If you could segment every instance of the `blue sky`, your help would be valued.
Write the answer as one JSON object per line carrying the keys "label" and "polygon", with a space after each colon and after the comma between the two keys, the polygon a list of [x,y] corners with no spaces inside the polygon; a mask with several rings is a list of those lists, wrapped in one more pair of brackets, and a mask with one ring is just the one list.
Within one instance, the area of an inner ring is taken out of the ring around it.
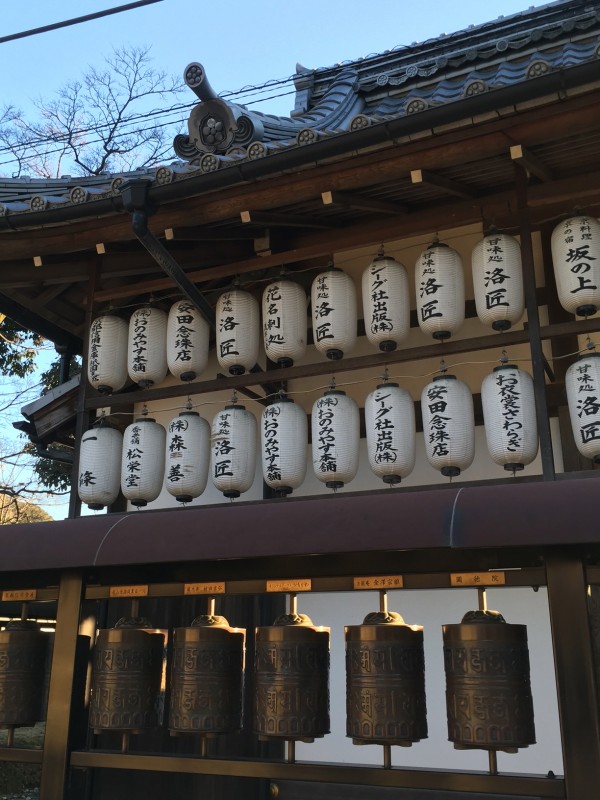
{"label": "blue sky", "polygon": [[[422,0],[414,4],[401,0],[308,0],[286,3],[263,0],[204,3],[190,0],[164,0],[155,4],[63,29],[2,44],[3,77],[0,104],[10,103],[23,107],[39,95],[52,96],[64,82],[78,77],[89,65],[100,66],[113,45],[151,45],[156,67],[179,76],[190,61],[201,61],[217,93],[292,75],[298,62],[309,68],[323,67],[431,38],[522,11],[528,7],[524,0],[496,0],[490,4],[466,0],[454,4],[444,0]],[[39,0],[17,3],[2,2],[0,37],[124,4],[127,0],[59,0],[55,3]],[[262,110],[286,115],[293,106],[292,96],[271,100]]]}

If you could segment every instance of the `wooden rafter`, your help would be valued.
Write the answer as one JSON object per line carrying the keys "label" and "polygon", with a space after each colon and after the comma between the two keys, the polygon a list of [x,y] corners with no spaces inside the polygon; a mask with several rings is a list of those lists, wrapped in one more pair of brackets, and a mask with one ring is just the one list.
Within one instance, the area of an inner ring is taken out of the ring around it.
{"label": "wooden rafter", "polygon": [[434,172],[423,169],[411,170],[410,176],[412,184],[425,184],[433,186],[447,193],[467,199],[477,197],[478,192],[474,189],[461,182],[449,179]]}
{"label": "wooden rafter", "polygon": [[545,182],[551,182],[554,178],[553,172],[536,156],[532,154],[529,150],[522,145],[518,144],[510,147],[510,156],[513,161],[526,168],[527,172]]}
{"label": "wooden rafter", "polygon": [[327,191],[321,193],[321,198],[324,205],[337,205],[348,208],[365,211],[370,211],[393,215],[405,214],[409,210],[406,205],[365,197],[359,194],[336,191]]}

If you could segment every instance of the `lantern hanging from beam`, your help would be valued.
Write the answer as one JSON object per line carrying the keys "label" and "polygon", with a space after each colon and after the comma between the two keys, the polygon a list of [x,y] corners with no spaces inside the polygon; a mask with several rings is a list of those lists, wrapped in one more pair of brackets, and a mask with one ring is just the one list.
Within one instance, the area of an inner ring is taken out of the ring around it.
{"label": "lantern hanging from beam", "polygon": [[307,416],[303,409],[286,397],[282,397],[263,410],[261,417],[262,468],[264,481],[280,496],[285,496],[301,486],[306,475],[308,431]]}
{"label": "lantern hanging from beam", "polygon": [[255,477],[257,453],[257,427],[254,415],[243,406],[233,402],[217,413],[212,423],[211,438],[211,472],[213,484],[226,498],[235,499],[252,487]]}
{"label": "lantern hanging from beam", "polygon": [[82,437],[79,458],[78,493],[80,499],[92,510],[98,510],[113,504],[118,497],[120,486],[120,469],[123,445],[123,436],[119,431],[105,424],[100,424],[88,430]]}
{"label": "lantern hanging from beam", "polygon": [[242,728],[243,705],[243,676],[245,645],[245,629],[231,628],[226,617],[204,614],[194,619],[189,628],[175,628],[173,639],[173,656],[171,668],[169,719],[168,728],[175,734],[197,734],[204,736],[237,732]]}
{"label": "lantern hanging from beam", "polygon": [[373,473],[389,485],[400,483],[401,479],[407,477],[414,468],[416,453],[416,434],[414,404],[410,394],[395,383],[386,383],[377,386],[375,390],[368,395],[365,402],[365,422],[369,464]]}
{"label": "lantern hanging from beam", "polygon": [[356,290],[352,278],[342,270],[331,267],[330,269],[317,275],[312,284],[311,295],[313,339],[316,349],[325,354],[329,359],[338,360],[352,351],[355,345],[357,332],[357,311]]}
{"label": "lantern hanging from beam", "polygon": [[148,305],[134,311],[129,324],[128,349],[128,369],[129,377],[142,388],[148,388],[153,385],[162,383],[166,376],[167,372],[166,339],[167,329],[167,314],[159,308]]}
{"label": "lantern hanging from beam", "polygon": [[143,507],[158,497],[161,491],[164,477],[166,430],[152,418],[143,416],[127,427],[124,434],[121,467],[121,492],[135,507]]}
{"label": "lantern hanging from beam", "polygon": [[255,298],[248,292],[239,289],[235,289],[221,295],[218,300],[216,308],[216,337],[217,357],[220,365],[232,375],[240,375],[252,369],[257,363],[259,349],[260,321],[259,305]]}
{"label": "lantern hanging from beam", "polygon": [[455,477],[471,465],[474,458],[474,416],[472,395],[467,385],[452,375],[440,375],[424,388],[421,398],[421,405],[423,421],[423,430],[427,457],[431,465],[446,477]]}
{"label": "lantern hanging from beam", "polygon": [[312,409],[312,452],[313,468],[318,479],[325,483],[327,487],[336,490],[352,480],[358,472],[360,432],[359,411],[356,402],[339,389],[325,392],[324,396],[316,400]]}
{"label": "lantern hanging from beam", "polygon": [[263,322],[263,336],[265,351],[268,358],[282,367],[290,367],[296,361],[304,356],[306,350],[307,332],[307,299],[303,288],[295,282],[285,279],[272,281],[264,290],[262,300]]}
{"label": "lantern hanging from beam", "polygon": [[309,617],[303,614],[292,613],[280,616],[272,626],[258,627],[256,631],[255,660],[255,679],[256,687],[255,700],[254,731],[261,740],[276,738],[292,741],[298,740],[310,742],[330,732],[329,703],[329,629],[315,626]]}
{"label": "lantern hanging from beam", "polygon": [[365,330],[368,341],[386,353],[395,350],[398,344],[407,337],[410,329],[410,304],[408,278],[406,268],[394,259],[386,256],[381,252],[372,262],[362,274],[362,293]]}
{"label": "lantern hanging from beam", "polygon": [[196,307],[189,300],[180,300],[172,305],[169,312],[167,324],[167,338],[166,343],[168,368],[172,375],[185,382],[195,380],[205,369],[208,361],[209,341],[209,325]]}
{"label": "lantern hanging from beam", "polygon": [[595,314],[600,304],[600,224],[595,218],[584,215],[578,215],[565,220],[555,227],[551,239],[551,248],[558,298],[564,309],[573,314],[586,317]]}
{"label": "lantern hanging from beam", "polygon": [[95,319],[90,328],[87,367],[88,382],[101,394],[110,394],[123,388],[128,380],[127,357],[128,325],[124,319],[113,314],[107,313]]}
{"label": "lantern hanging from beam", "polygon": [[476,309],[478,317],[484,324],[489,325],[496,331],[506,331],[521,318],[524,312],[524,294],[520,244],[515,238],[506,234],[493,232],[486,236],[475,247],[472,252],[472,271]]}
{"label": "lantern hanging from beam", "polygon": [[199,414],[190,410],[186,410],[173,419],[167,427],[166,448],[165,485],[169,493],[182,503],[188,503],[202,494],[207,484],[210,453],[210,425]]}
{"label": "lantern hanging from beam", "polygon": [[422,331],[430,334],[437,340],[447,339],[460,328],[464,320],[465,310],[465,296],[463,266],[461,258],[457,251],[444,244],[434,241],[420,256],[416,263],[415,278],[418,323]]}
{"label": "lantern hanging from beam", "polygon": [[600,353],[589,353],[579,359],[569,367],[566,373],[565,380],[570,418],[576,446],[581,455],[600,464]]}
{"label": "lantern hanging from beam", "polygon": [[478,748],[511,752],[535,743],[535,734],[526,625],[507,624],[498,611],[481,610],[468,612],[459,624],[442,625],[443,632],[448,728],[448,737],[457,749]]}
{"label": "lantern hanging from beam", "polygon": [[405,624],[401,615],[394,612],[382,611],[369,613],[362,624],[345,627],[346,655],[346,729],[354,744],[369,744],[409,746],[427,737],[423,627]]}
{"label": "lantern hanging from beam", "polygon": [[515,472],[521,470],[536,458],[538,447],[538,435],[533,382],[531,376],[513,365],[505,364],[494,369],[493,373],[486,376],[482,384],[481,396],[487,445],[492,461],[510,471]]}

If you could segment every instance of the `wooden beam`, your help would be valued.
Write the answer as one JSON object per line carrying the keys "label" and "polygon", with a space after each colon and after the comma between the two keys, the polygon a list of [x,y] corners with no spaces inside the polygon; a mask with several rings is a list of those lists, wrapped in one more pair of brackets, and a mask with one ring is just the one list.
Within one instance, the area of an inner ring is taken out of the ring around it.
{"label": "wooden beam", "polygon": [[240,217],[243,224],[251,224],[269,227],[289,227],[329,229],[337,226],[332,221],[313,217],[283,213],[256,211],[247,210],[240,212]]}
{"label": "wooden beam", "polygon": [[256,231],[251,232],[238,228],[184,227],[166,228],[164,232],[165,239],[168,241],[198,241],[202,242],[207,241],[246,241],[254,239],[257,235]]}
{"label": "wooden beam", "polygon": [[423,169],[411,170],[410,176],[412,184],[425,184],[430,185],[442,190],[447,193],[467,199],[477,197],[478,192],[462,183],[454,180],[449,179],[434,172]]}
{"label": "wooden beam", "polygon": [[545,182],[550,182],[555,179],[552,172],[539,158],[534,155],[522,145],[518,144],[510,147],[510,156],[512,160],[525,168],[527,172]]}
{"label": "wooden beam", "polygon": [[408,212],[408,206],[387,201],[365,197],[357,194],[337,191],[326,191],[321,194],[322,201],[324,205],[338,205],[349,208],[360,210],[377,212],[394,215],[404,214]]}

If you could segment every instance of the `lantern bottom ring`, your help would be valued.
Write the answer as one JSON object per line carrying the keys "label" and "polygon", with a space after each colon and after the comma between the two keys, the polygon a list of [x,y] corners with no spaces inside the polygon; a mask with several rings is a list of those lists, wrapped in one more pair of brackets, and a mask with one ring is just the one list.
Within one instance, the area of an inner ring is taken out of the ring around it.
{"label": "lantern bottom ring", "polygon": [[586,317],[590,316],[596,313],[597,309],[596,305],[590,304],[585,304],[577,307],[576,311],[576,315]]}
{"label": "lantern bottom ring", "polygon": [[389,485],[398,485],[401,481],[401,477],[397,475],[389,474],[382,477],[383,482]]}
{"label": "lantern bottom ring", "polygon": [[154,380],[145,379],[141,379],[143,380],[137,381],[138,385],[141,389],[145,389],[149,388],[154,384]]}
{"label": "lantern bottom ring", "polygon": [[102,384],[97,387],[97,390],[100,395],[104,396],[112,394],[113,390],[112,386]]}
{"label": "lantern bottom ring", "polygon": [[293,488],[288,486],[279,486],[274,490],[277,497],[285,497],[293,492]]}
{"label": "lantern bottom ring", "polygon": [[432,335],[434,339],[439,340],[443,340],[447,339],[451,337],[451,332],[449,331],[435,331]]}
{"label": "lantern bottom ring", "polygon": [[188,503],[192,502],[193,498],[192,495],[178,495],[180,496],[176,496],[176,500],[181,503]]}
{"label": "lantern bottom ring", "polygon": [[281,368],[288,368],[293,366],[293,359],[289,357],[281,357],[277,359],[277,365]]}
{"label": "lantern bottom ring", "polygon": [[503,332],[509,330],[511,327],[511,322],[506,319],[501,320],[497,320],[492,323],[492,329],[499,332]]}
{"label": "lantern bottom ring", "polygon": [[245,373],[245,369],[246,368],[241,365],[234,365],[229,368],[229,371],[230,375],[235,376],[242,375]]}
{"label": "lantern bottom ring", "polygon": [[504,465],[504,469],[508,471],[515,472],[524,470],[524,465],[519,463],[508,463]]}
{"label": "lantern bottom ring", "polygon": [[444,466],[441,470],[441,474],[446,477],[452,478],[460,475],[461,469],[455,466]]}
{"label": "lantern bottom ring", "polygon": [[223,491],[224,498],[225,497],[231,499],[239,498],[240,494],[241,494],[239,490],[231,489]]}
{"label": "lantern bottom ring", "polygon": [[132,505],[141,508],[146,506],[147,505],[147,501],[143,499],[135,499],[130,501]]}
{"label": "lantern bottom ring", "polygon": [[327,358],[331,360],[339,360],[343,358],[343,352],[339,349],[332,348],[327,350],[326,353]]}
{"label": "lantern bottom ring", "polygon": [[180,380],[184,382],[188,382],[193,380],[197,377],[197,373],[194,371],[185,371],[187,372],[183,372],[180,376]]}
{"label": "lantern bottom ring", "polygon": [[87,504],[89,509],[92,510],[102,510],[104,507],[104,505],[100,503],[91,503]]}
{"label": "lantern bottom ring", "polygon": [[397,350],[397,343],[392,340],[386,340],[379,343],[379,349],[384,352],[391,352]]}
{"label": "lantern bottom ring", "polygon": [[341,481],[327,481],[325,485],[328,488],[336,490],[343,487],[345,482]]}

